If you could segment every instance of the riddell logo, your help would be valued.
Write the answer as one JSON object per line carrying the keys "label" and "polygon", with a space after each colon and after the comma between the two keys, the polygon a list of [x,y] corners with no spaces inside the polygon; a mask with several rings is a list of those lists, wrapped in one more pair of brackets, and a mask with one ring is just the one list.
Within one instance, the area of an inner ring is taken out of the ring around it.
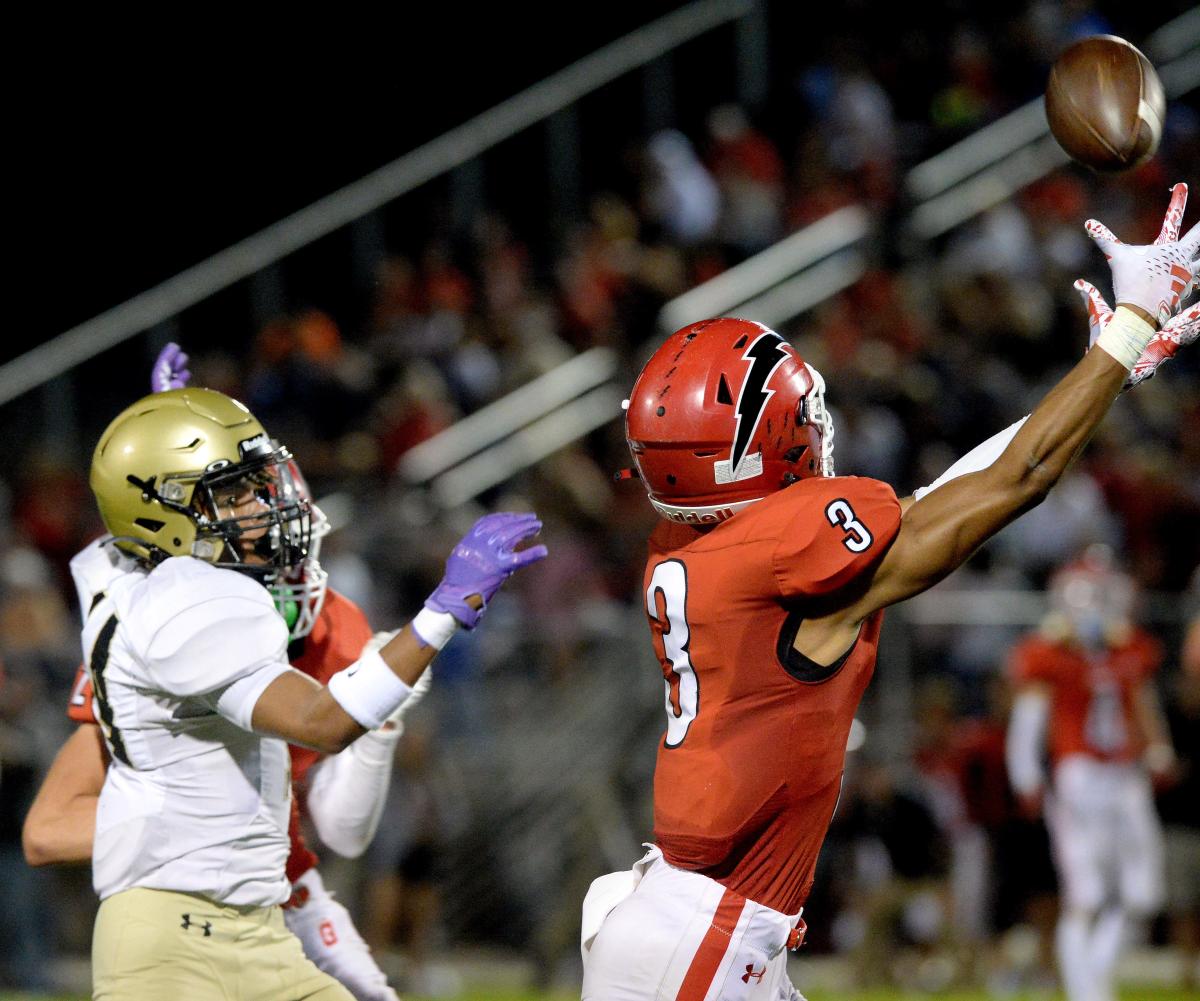
{"label": "riddell logo", "polygon": [[714,510],[710,509],[702,512],[690,511],[672,511],[667,513],[670,520],[683,524],[715,524],[727,520],[735,513],[731,508],[722,508]]}

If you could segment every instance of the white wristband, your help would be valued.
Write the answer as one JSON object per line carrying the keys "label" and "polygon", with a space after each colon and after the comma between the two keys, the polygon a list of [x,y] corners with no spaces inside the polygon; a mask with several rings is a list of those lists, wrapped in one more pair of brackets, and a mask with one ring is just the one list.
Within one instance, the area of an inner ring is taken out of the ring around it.
{"label": "white wristband", "polygon": [[441,650],[459,629],[459,623],[452,614],[445,612],[437,612],[424,606],[411,622],[412,630],[422,645]]}
{"label": "white wristband", "polygon": [[1126,368],[1131,371],[1154,336],[1156,328],[1124,306],[1118,306],[1109,322],[1096,340],[1096,345],[1102,349]]}
{"label": "white wristband", "polygon": [[367,729],[374,729],[382,725],[388,718],[411,694],[412,689],[395,674],[376,650],[363,653],[359,660],[345,669],[336,673],[329,679],[328,688],[332,696],[354,720]]}

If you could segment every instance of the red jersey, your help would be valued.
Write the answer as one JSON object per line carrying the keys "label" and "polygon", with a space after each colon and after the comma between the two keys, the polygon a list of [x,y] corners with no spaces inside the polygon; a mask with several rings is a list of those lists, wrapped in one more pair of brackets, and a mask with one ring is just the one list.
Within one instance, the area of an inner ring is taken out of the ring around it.
{"label": "red jersey", "polygon": [[794,638],[813,601],[836,593],[876,566],[899,531],[900,506],[890,486],[867,478],[815,478],[803,480],[743,510],[708,531],[663,521],[651,536],[644,582],[650,628],[664,674],[668,728],[658,753],[655,780],[655,837],[670,864],[702,872],[745,897],[790,915],[799,911],[811,887],[817,856],[838,799],[850,724],[874,668],[882,613],[867,618],[852,649],[830,666],[818,665],[793,650]]}
{"label": "red jersey", "polygon": [[1049,687],[1051,704],[1048,728],[1050,756],[1054,762],[1073,754],[1084,754],[1105,761],[1131,761],[1144,752],[1146,740],[1134,711],[1136,693],[1143,683],[1154,675],[1163,660],[1159,642],[1142,630],[1134,630],[1125,643],[1094,652],[1077,645],[1053,642],[1035,635],[1020,642],[1010,653],[1009,670],[1015,684],[1041,683]]}
{"label": "red jersey", "polygon": [[[334,674],[357,660],[372,633],[364,613],[349,599],[329,588],[321,612],[310,634],[289,647],[292,666],[323,684]],[[290,745],[292,780],[294,789],[289,826],[291,848],[286,867],[287,877],[292,883],[317,864],[318,859],[305,842],[300,826],[300,800],[303,793],[302,784],[308,771],[322,755],[312,749]],[[68,704],[67,714],[72,720],[82,723],[96,723],[91,682],[82,664],[80,665]]]}

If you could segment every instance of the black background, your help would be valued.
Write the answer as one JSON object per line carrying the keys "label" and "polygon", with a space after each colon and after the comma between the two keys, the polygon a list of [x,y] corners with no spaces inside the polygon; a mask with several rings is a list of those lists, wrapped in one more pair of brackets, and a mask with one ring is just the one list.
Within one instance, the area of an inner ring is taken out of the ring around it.
{"label": "black background", "polygon": [[398,6],[359,15],[345,11],[332,20],[247,25],[236,21],[173,25],[146,22],[30,26],[25,61],[10,70],[10,207],[8,232],[10,313],[20,317],[0,339],[0,360],[7,359],[146,289],[402,155],[681,3],[654,2],[550,13],[544,7]]}

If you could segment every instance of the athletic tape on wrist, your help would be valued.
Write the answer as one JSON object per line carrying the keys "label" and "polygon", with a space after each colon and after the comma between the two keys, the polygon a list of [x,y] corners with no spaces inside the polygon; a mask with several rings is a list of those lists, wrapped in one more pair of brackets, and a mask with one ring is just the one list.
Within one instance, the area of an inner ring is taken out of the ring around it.
{"label": "athletic tape on wrist", "polygon": [[412,689],[395,674],[376,650],[363,653],[359,660],[344,670],[336,673],[329,679],[328,688],[331,695],[356,722],[368,729],[378,728],[411,694]]}
{"label": "athletic tape on wrist", "polygon": [[450,612],[438,612],[423,606],[411,623],[412,630],[423,645],[441,650],[457,631],[460,624]]}
{"label": "athletic tape on wrist", "polygon": [[1124,306],[1118,306],[1109,322],[1096,340],[1095,344],[1124,366],[1127,370],[1131,371],[1155,334],[1155,328],[1149,323]]}

